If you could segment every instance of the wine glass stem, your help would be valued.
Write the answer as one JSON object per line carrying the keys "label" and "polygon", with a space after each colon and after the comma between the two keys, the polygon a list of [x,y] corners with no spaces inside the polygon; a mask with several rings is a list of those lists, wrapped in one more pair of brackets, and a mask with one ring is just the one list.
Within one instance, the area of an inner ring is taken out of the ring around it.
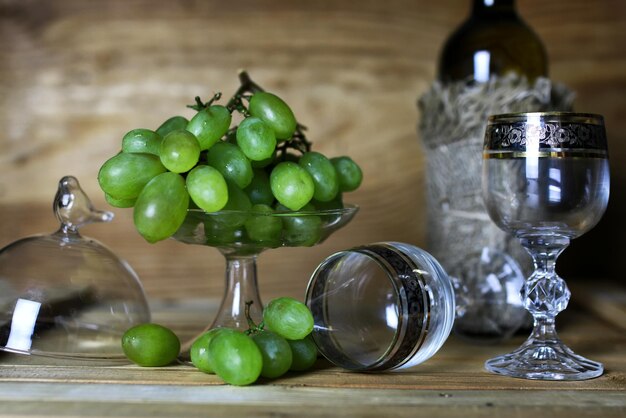
{"label": "wine glass stem", "polygon": [[243,330],[248,329],[249,324],[246,315],[246,303],[251,302],[249,313],[252,320],[257,324],[262,320],[262,305],[257,282],[256,255],[247,255],[243,256],[239,255],[225,254],[226,262],[226,275],[225,292],[217,315],[211,327],[228,327]]}
{"label": "wine glass stem", "polygon": [[569,238],[561,236],[538,237],[534,236],[520,239],[522,244],[533,258],[535,271],[526,281],[522,289],[521,295],[526,309],[534,316],[534,328],[528,341],[537,344],[545,344],[558,343],[559,340],[555,329],[555,318],[557,314],[566,308],[570,298],[570,292],[564,280],[558,276],[555,270],[556,260],[559,255],[569,244]]}

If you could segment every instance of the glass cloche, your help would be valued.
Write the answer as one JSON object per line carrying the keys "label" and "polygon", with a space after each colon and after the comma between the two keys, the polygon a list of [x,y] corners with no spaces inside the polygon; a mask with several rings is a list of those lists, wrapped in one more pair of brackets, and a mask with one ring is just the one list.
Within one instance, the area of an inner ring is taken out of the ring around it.
{"label": "glass cloche", "polygon": [[[15,241],[0,250],[0,351],[29,355],[28,361],[58,362],[71,361],[109,362],[124,361],[121,343],[122,334],[131,326],[149,321],[150,317],[147,301],[137,275],[130,266],[98,241],[80,235],[79,227],[94,222],[109,222],[113,217],[113,213],[95,210],[75,177],[67,176],[60,180],[54,203],[54,211],[61,224],[59,230],[49,235],[37,235]],[[0,361],[6,354],[0,353]]]}

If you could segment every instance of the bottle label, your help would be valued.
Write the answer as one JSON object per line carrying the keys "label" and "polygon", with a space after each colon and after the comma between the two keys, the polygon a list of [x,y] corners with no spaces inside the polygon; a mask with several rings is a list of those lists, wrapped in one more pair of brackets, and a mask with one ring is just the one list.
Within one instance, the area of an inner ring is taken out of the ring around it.
{"label": "bottle label", "polygon": [[419,100],[418,104],[421,115],[419,130],[427,161],[428,249],[449,273],[454,274],[454,270],[469,257],[480,253],[485,247],[507,253],[517,260],[524,271],[531,271],[530,259],[515,239],[507,235],[492,223],[482,201],[482,152],[488,116],[495,114],[554,110],[571,111],[574,94],[569,89],[546,78],[539,78],[531,85],[525,77],[512,73],[501,77],[493,76],[486,82],[480,83],[470,80],[445,84],[436,81]]}

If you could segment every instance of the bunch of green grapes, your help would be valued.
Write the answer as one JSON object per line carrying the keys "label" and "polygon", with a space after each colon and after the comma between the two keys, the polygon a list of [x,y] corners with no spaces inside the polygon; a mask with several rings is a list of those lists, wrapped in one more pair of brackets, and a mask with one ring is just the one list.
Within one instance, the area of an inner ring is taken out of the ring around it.
{"label": "bunch of green grapes", "polygon": [[[347,156],[328,158],[320,153],[313,151],[291,109],[281,98],[262,89],[248,79],[242,79],[242,86],[225,106],[215,103],[220,97],[219,93],[206,104],[196,97],[196,105],[190,106],[198,112],[189,120],[182,116],[173,116],[155,130],[133,129],[122,138],[122,151],[104,163],[99,172],[98,181],[108,203],[121,208],[134,207],[134,223],[139,233],[150,243],[171,237],[183,224],[189,208],[198,208],[206,212],[230,210],[268,214],[278,211],[292,211],[343,208],[342,193],[353,191],[362,183],[362,172],[358,165]],[[251,222],[245,229],[252,240],[262,240],[275,233],[276,226],[268,222]],[[241,113],[244,117],[237,126],[231,127],[233,112]]]}
{"label": "bunch of green grapes", "polygon": [[282,297],[271,301],[263,311],[263,322],[258,326],[249,319],[250,327],[246,332],[228,328],[214,328],[200,336],[192,345],[190,354],[192,363],[200,370],[206,373],[215,373],[227,383],[235,385],[247,385],[253,383],[261,376],[270,379],[280,377],[288,371],[303,371],[310,368],[317,360],[317,349],[310,335],[313,328],[313,317],[306,305],[292,298]]}
{"label": "bunch of green grapes", "polygon": [[[282,297],[271,301],[263,312],[263,322],[258,326],[249,319],[250,328],[245,332],[229,328],[214,328],[204,333],[193,342],[190,352],[191,360],[194,366],[205,373],[216,374],[226,382],[230,384],[241,386],[253,383],[261,376],[270,379],[280,377],[288,371],[303,371],[312,367],[317,358],[317,348],[310,335],[314,322],[311,312],[306,305],[292,298]],[[181,343],[170,330],[157,324],[142,324],[129,329],[122,338],[122,348],[129,359],[141,366],[163,366],[175,361]]]}

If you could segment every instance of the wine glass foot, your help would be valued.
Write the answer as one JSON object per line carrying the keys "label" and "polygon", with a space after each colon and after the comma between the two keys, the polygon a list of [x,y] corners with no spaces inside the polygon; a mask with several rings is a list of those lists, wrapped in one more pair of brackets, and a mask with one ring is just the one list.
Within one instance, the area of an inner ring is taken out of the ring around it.
{"label": "wine glass foot", "polygon": [[602,363],[590,360],[576,354],[560,341],[555,343],[527,343],[511,353],[493,358],[485,362],[485,368],[490,372],[512,377],[539,380],[584,380],[598,377],[602,375],[604,370]]}

